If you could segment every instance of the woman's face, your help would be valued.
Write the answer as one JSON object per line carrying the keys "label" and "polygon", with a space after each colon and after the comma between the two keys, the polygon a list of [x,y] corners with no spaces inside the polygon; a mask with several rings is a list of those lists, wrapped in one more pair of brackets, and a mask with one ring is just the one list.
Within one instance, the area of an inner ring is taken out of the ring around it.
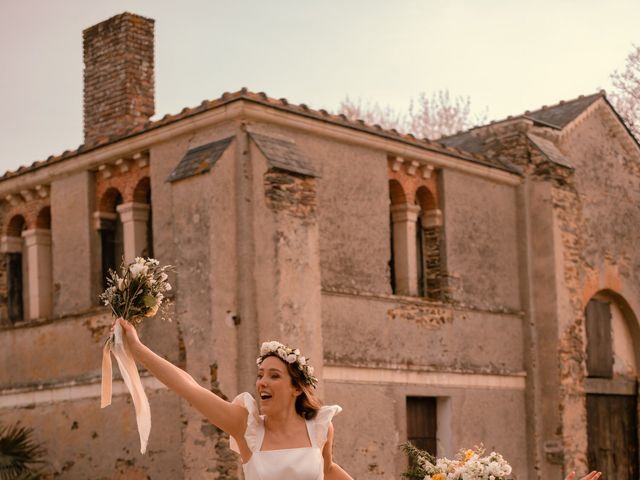
{"label": "woman's face", "polygon": [[300,394],[300,390],[296,388],[292,385],[292,380],[285,363],[277,357],[273,356],[268,356],[258,367],[258,373],[256,383],[256,388],[259,400],[261,412],[266,415],[272,414],[295,405],[296,397]]}

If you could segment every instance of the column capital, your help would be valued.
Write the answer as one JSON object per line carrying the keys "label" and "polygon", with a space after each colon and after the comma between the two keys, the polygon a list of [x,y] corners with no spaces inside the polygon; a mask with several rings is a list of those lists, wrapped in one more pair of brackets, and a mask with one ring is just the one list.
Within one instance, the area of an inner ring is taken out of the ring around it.
{"label": "column capital", "polygon": [[118,216],[117,213],[111,212],[95,211],[93,214],[94,224],[94,228],[97,230],[108,229],[112,228],[113,223],[117,220]]}
{"label": "column capital", "polygon": [[21,234],[25,241],[26,246],[29,247],[33,245],[51,245],[51,229],[30,229],[22,232]]}
{"label": "column capital", "polygon": [[22,251],[23,242],[22,238],[15,236],[9,236],[5,235],[0,238],[0,253],[21,253]]}
{"label": "column capital", "polygon": [[406,222],[410,221],[414,222],[417,220],[420,209],[419,205],[405,204],[398,204],[394,205],[391,205],[390,210],[393,223],[402,222]]}
{"label": "column capital", "polygon": [[149,217],[150,204],[132,202],[124,203],[117,206],[116,209],[120,216],[122,222],[125,223],[132,221],[146,222]]}
{"label": "column capital", "polygon": [[439,209],[435,209],[426,211],[421,213],[421,219],[422,227],[425,228],[435,227],[442,226],[443,220],[442,211]]}

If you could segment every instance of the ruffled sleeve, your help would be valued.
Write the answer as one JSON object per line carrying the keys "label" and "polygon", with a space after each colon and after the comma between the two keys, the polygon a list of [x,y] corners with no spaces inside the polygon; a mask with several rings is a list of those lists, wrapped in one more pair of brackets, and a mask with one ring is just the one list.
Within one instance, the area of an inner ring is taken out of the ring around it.
{"label": "ruffled sleeve", "polygon": [[329,426],[333,417],[342,411],[341,407],[337,405],[331,405],[329,406],[322,406],[318,412],[314,420],[315,426],[316,445],[320,448],[322,448],[326,442],[328,433]]}
{"label": "ruffled sleeve", "polygon": [[[244,407],[248,412],[247,425],[244,437],[250,450],[254,452],[260,449],[262,425],[263,421],[259,414],[258,406],[253,396],[245,391],[234,398],[232,403]],[[235,453],[240,453],[238,444],[232,435],[230,438],[230,447]]]}

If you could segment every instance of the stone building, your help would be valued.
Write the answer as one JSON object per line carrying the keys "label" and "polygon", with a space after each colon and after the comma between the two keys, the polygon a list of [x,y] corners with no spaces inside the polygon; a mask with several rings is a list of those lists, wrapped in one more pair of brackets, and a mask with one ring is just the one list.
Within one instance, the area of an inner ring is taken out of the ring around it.
{"label": "stone building", "polygon": [[335,459],[357,479],[397,479],[407,464],[397,445],[409,439],[443,456],[479,442],[506,455],[517,479],[562,478],[565,471],[596,466],[615,478],[638,478],[637,396],[640,254],[634,246],[640,225],[640,149],[602,92],[479,127],[435,143],[242,89],[154,121],[153,21],[126,12],[84,31],[85,85],[85,140],[82,146],[0,177],[0,423],[30,425],[45,446],[58,479],[232,479],[241,476],[237,457],[228,449],[228,439],[179,398],[143,372],[154,421],[147,455],[140,456],[133,408],[121,382],[115,381],[113,406],[99,410],[100,357],[111,319],[98,300],[106,269],[142,253],[176,266],[171,320],[148,320],[141,329],[146,343],[226,399],[254,388],[255,358],[260,341],[275,339],[299,346],[309,356],[322,379],[319,392],[324,401],[344,406],[336,420]]}

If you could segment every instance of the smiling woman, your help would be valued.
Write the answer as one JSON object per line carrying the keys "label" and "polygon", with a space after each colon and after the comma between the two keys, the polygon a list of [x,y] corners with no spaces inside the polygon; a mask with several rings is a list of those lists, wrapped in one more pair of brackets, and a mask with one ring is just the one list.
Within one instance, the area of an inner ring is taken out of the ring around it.
{"label": "smiling woman", "polygon": [[313,393],[318,381],[313,375],[313,369],[299,351],[274,341],[263,343],[257,362],[256,390],[260,404],[247,392],[241,394],[229,403],[201,386],[187,373],[156,354],[140,342],[135,329],[130,323],[119,319],[124,332],[123,339],[136,360],[140,362],[159,380],[169,388],[188,401],[213,424],[231,436],[231,448],[242,457],[245,480],[279,480],[283,478],[294,478],[298,480],[348,480],[352,478],[343,469],[333,462],[332,452],[333,434],[332,417],[341,411],[340,406],[323,406]]}

